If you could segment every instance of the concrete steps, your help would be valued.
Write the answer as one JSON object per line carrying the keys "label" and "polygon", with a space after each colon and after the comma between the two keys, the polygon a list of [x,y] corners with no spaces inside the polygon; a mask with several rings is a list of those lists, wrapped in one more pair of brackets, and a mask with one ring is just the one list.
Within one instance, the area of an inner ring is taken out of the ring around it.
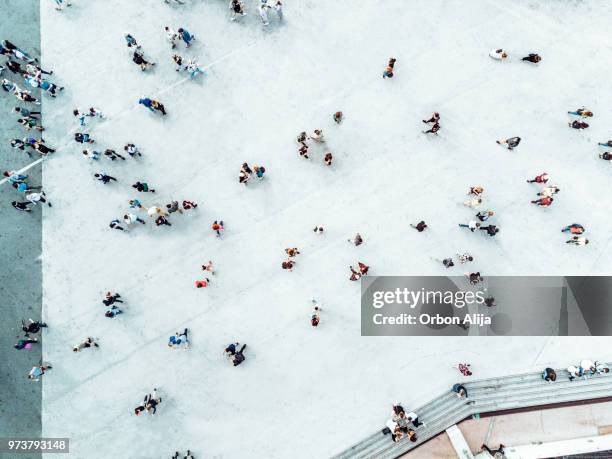
{"label": "concrete steps", "polygon": [[384,425],[383,421],[379,430],[365,439],[333,457],[333,459],[394,459],[411,450],[468,417],[492,412],[598,399],[612,396],[612,374],[590,376],[569,381],[569,374],[564,370],[557,370],[557,382],[549,383],[541,379],[541,373],[530,373],[470,381],[463,384],[468,392],[468,399],[460,399],[453,393],[449,392],[438,397],[415,410],[419,415],[419,419],[426,424],[416,429],[418,440],[414,442],[404,439],[397,443],[392,442],[391,435],[381,434]]}

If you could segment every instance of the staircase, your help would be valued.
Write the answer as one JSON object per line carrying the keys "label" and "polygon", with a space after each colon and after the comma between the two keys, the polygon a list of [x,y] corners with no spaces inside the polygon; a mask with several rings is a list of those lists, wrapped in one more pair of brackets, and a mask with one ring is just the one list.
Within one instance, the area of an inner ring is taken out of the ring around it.
{"label": "staircase", "polygon": [[384,426],[382,421],[379,430],[365,439],[333,457],[333,459],[394,459],[399,457],[466,418],[483,414],[516,409],[526,409],[572,402],[579,402],[612,397],[612,373],[601,375],[594,375],[569,381],[569,374],[564,370],[557,370],[557,381],[550,383],[543,380],[540,373],[531,373],[479,380],[463,383],[468,393],[469,398],[458,398],[456,394],[449,391],[414,411],[419,415],[419,420],[427,424],[416,429],[418,441],[412,442],[405,438],[396,443],[392,442],[391,435],[383,435],[381,431]]}

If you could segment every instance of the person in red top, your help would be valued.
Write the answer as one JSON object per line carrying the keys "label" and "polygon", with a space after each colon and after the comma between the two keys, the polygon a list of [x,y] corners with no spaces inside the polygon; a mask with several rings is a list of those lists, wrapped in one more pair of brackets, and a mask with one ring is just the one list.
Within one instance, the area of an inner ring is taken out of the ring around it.
{"label": "person in red top", "polygon": [[295,264],[295,262],[289,259],[289,260],[282,262],[282,269],[292,271],[293,268]]}
{"label": "person in red top", "polygon": [[553,198],[551,197],[544,197],[537,200],[531,201],[531,203],[541,206],[549,206],[552,204],[553,200]]}
{"label": "person in red top", "polygon": [[213,231],[215,231],[217,235],[217,237],[220,237],[224,229],[222,220],[220,221],[215,220],[212,225],[211,227]]}
{"label": "person in red top", "polygon": [[575,223],[572,224],[567,226],[560,231],[563,232],[568,232],[571,234],[581,234],[585,232],[585,228],[582,225]]}
{"label": "person in red top", "polygon": [[196,288],[206,288],[209,284],[210,282],[208,278],[204,278],[203,280],[196,280],[195,282]]}
{"label": "person in red top", "polygon": [[531,180],[527,180],[527,183],[547,183],[549,178],[549,175],[545,172],[543,172],[543,173],[537,176],[533,179]]}

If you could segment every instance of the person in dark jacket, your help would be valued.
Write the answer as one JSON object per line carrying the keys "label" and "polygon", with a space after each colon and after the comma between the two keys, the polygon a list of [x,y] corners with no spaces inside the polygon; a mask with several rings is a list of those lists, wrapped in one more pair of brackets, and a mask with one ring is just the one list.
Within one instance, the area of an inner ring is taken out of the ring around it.
{"label": "person in dark jacket", "polygon": [[137,49],[136,49],[133,54],[133,59],[132,57],[133,62],[140,66],[142,71],[145,71],[148,67],[153,66],[156,64],[151,62],[150,62],[145,59],[143,53]]}
{"label": "person in dark jacket", "polygon": [[581,130],[585,129],[589,127],[589,124],[583,121],[577,120],[571,121],[573,122],[568,123],[568,126],[575,129]]}
{"label": "person in dark jacket", "polygon": [[40,139],[39,141],[35,141],[31,143],[29,142],[28,141],[28,145],[43,156],[49,153],[53,153],[57,150],[48,147],[44,144],[44,140]]}
{"label": "person in dark jacket", "polygon": [[457,383],[452,386],[452,387],[451,391],[457,394],[458,397],[463,398],[468,398],[468,394],[467,390],[462,384],[458,383]]}
{"label": "person in dark jacket", "polygon": [[599,157],[604,160],[609,161],[611,161],[612,159],[612,154],[608,152],[604,152],[603,154],[599,154]]}
{"label": "person in dark jacket", "polygon": [[111,180],[113,181],[117,181],[117,179],[102,172],[94,174],[94,177],[98,180],[104,183],[104,184],[108,184]]}
{"label": "person in dark jacket", "polygon": [[147,183],[138,181],[136,183],[131,186],[136,189],[138,190],[136,191],[143,192],[149,192],[154,193],[156,189],[150,189]]}
{"label": "person in dark jacket", "polygon": [[166,113],[164,105],[158,101],[146,97],[142,97],[144,98],[139,99],[139,104],[140,104],[148,108],[150,111],[155,112],[156,110],[162,112],[163,116],[164,115],[168,114]]}
{"label": "person in dark jacket", "polygon": [[6,66],[12,73],[16,74],[20,74],[20,75],[24,73],[24,71],[19,63],[11,60],[6,61]]}
{"label": "person in dark jacket", "polygon": [[11,205],[17,210],[21,211],[30,212],[31,212],[31,210],[28,206],[34,204],[28,201],[24,202],[22,202],[12,201]]}
{"label": "person in dark jacket", "polygon": [[120,299],[121,295],[117,293],[113,293],[109,291],[105,295],[105,299],[102,300],[103,304],[107,306],[110,306],[117,302],[119,303],[123,303],[124,302]]}
{"label": "person in dark jacket", "polygon": [[417,225],[411,224],[410,226],[415,229],[419,232],[423,232],[428,226],[427,225],[424,221],[420,221],[420,222],[416,224]]}
{"label": "person in dark jacket", "polygon": [[527,56],[522,58],[522,61],[527,61],[533,63],[538,63],[543,59],[536,53],[531,53]]}
{"label": "person in dark jacket", "polygon": [[551,368],[548,367],[543,371],[542,376],[543,379],[548,382],[552,382],[556,381],[557,376],[555,370]]}
{"label": "person in dark jacket", "polygon": [[489,236],[493,237],[499,232],[499,228],[495,225],[491,225],[487,226],[481,227],[478,229],[486,231]]}
{"label": "person in dark jacket", "polygon": [[30,332],[31,333],[37,333],[39,332],[41,328],[47,327],[47,324],[42,322],[36,321],[31,320],[30,318],[28,323],[22,320],[22,331],[24,331],[26,337],[29,337]]}
{"label": "person in dark jacket", "polygon": [[85,133],[75,133],[74,136],[75,141],[79,143],[94,143],[94,140],[89,134]]}
{"label": "person in dark jacket", "polygon": [[509,150],[513,150],[514,148],[518,146],[521,141],[521,137],[512,137],[505,140],[498,140],[495,142],[501,145],[506,145]]}
{"label": "person in dark jacket", "polygon": [[156,388],[154,388],[152,394],[147,394],[144,398],[144,406],[147,412],[151,414],[155,414],[157,405],[162,402],[162,398],[158,396]]}
{"label": "person in dark jacket", "polygon": [[233,363],[233,366],[237,366],[239,365],[246,360],[246,358],[243,353],[247,345],[243,344],[241,348],[231,356],[231,359]]}
{"label": "person in dark jacket", "polygon": [[224,351],[225,355],[228,357],[235,355],[236,351],[236,350],[240,344],[241,343],[235,342],[237,343],[232,343],[227,346]]}

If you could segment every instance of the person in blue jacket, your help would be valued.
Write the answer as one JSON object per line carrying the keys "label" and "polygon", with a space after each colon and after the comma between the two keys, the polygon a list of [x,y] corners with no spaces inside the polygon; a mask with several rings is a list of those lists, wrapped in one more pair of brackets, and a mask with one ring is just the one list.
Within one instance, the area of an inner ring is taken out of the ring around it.
{"label": "person in blue jacket", "polygon": [[140,45],[138,45],[137,41],[131,34],[127,33],[123,34],[127,44],[128,49],[129,48],[133,47],[137,48],[140,48]]}
{"label": "person in blue jacket", "polygon": [[192,41],[195,41],[195,35],[190,34],[187,30],[183,28],[179,28],[178,30],[179,38],[184,41],[187,47],[190,47]]}
{"label": "person in blue jacket", "polygon": [[26,175],[20,174],[15,171],[5,171],[3,174],[4,177],[7,177],[9,183],[14,184],[24,182],[28,177],[28,175]]}
{"label": "person in blue jacket", "polygon": [[174,336],[169,337],[168,346],[172,348],[189,347],[188,334],[188,330],[186,327],[182,333],[176,332]]}
{"label": "person in blue jacket", "polygon": [[93,143],[95,142],[93,138],[92,139],[88,133],[74,133],[74,138],[77,143]]}
{"label": "person in blue jacket", "polygon": [[25,182],[18,182],[20,183],[15,183],[12,185],[18,192],[25,193],[31,191],[37,190],[41,190],[43,186],[31,186],[29,185]]}
{"label": "person in blue jacket", "polygon": [[262,166],[254,166],[254,171],[256,175],[259,179],[263,179],[264,177],[265,172],[265,168]]}
{"label": "person in blue jacket", "polygon": [[155,112],[156,110],[160,111],[163,115],[166,115],[166,113],[164,105],[157,101],[149,98],[147,97],[141,97],[143,98],[139,99],[139,104],[140,104],[148,108],[150,111]]}

